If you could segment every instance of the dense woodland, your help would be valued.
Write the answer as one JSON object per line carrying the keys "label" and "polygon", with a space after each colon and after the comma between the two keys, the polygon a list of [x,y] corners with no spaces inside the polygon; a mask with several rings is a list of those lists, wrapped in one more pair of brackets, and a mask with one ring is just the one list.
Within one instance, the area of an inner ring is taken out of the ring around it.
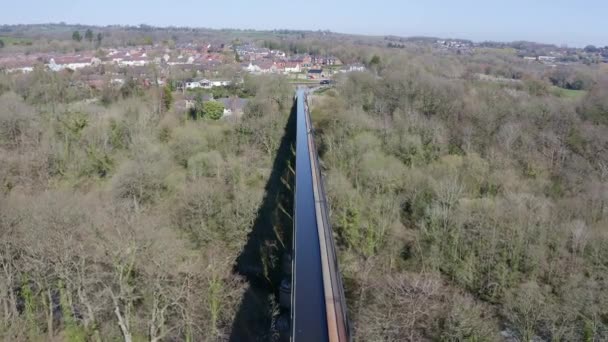
{"label": "dense woodland", "polygon": [[[602,65],[545,66],[525,62],[502,49],[483,48],[470,55],[442,54],[425,45],[391,49],[354,36],[337,44],[331,33],[265,32],[260,41],[274,41],[282,47],[332,53],[343,60],[364,62],[369,71],[340,75],[335,85],[311,95],[312,111],[355,341],[602,341],[608,339],[608,74]],[[251,97],[242,119],[214,120],[192,116],[176,107],[170,87],[142,87],[128,81],[120,90],[72,88],[77,73],[57,73],[37,69],[26,75],[0,75],[0,338],[12,341],[228,341],[239,305],[250,284],[233,269],[256,219],[287,124],[294,88],[280,76],[247,76],[239,92]],[[105,32],[102,45],[146,37],[197,36],[203,32],[176,30],[164,32],[146,27]],[[70,28],[36,45],[10,49],[76,49]],[[245,40],[256,32],[230,32],[231,38]]]}
{"label": "dense woodland", "polygon": [[362,341],[492,341],[496,340],[601,341],[608,339],[608,85],[605,71],[590,79],[589,91],[572,97],[550,88],[548,81],[512,66],[525,81],[502,83],[467,78],[468,70],[480,68],[476,58],[436,57],[431,54],[391,53],[382,54],[374,73],[354,73],[341,80],[338,86],[313,98],[313,117],[326,174],[333,226],[341,249],[340,260],[356,339]]}
{"label": "dense woodland", "polygon": [[291,103],[291,91],[283,79],[257,78],[249,92],[254,93],[246,115],[237,122],[193,119],[185,113],[173,110],[162,95],[163,88],[140,89],[124,93],[107,104],[84,102],[57,95],[66,89],[59,74],[38,70],[23,77],[3,77],[0,98],[0,292],[0,336],[11,341],[37,340],[98,341],[223,340],[227,338],[245,283],[233,271],[233,265],[245,242],[263,195],[273,158],[281,138]]}

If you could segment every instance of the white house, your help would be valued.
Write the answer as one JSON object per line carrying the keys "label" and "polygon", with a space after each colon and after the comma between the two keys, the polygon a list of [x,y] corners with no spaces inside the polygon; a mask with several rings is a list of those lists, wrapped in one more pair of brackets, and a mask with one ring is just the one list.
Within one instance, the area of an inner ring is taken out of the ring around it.
{"label": "white house", "polygon": [[186,89],[190,89],[203,88],[203,85],[198,81],[194,81],[190,82],[186,82],[185,85]]}
{"label": "white house", "polygon": [[361,64],[353,64],[348,66],[348,71],[351,72],[355,72],[360,71],[358,72],[364,71],[366,70],[365,66]]}
{"label": "white house", "polygon": [[110,80],[110,84],[117,86],[122,86],[125,82],[125,80],[121,78],[113,78]]}
{"label": "white house", "polygon": [[238,98],[221,98],[216,100],[224,105],[224,110],[223,115],[224,117],[232,115],[240,116],[243,114],[245,107],[248,103],[248,99]]}
{"label": "white house", "polygon": [[540,61],[547,61],[552,62],[556,60],[556,57],[550,56],[539,56],[538,59]]}
{"label": "white house", "polygon": [[221,80],[217,80],[215,81],[210,81],[211,83],[211,87],[218,87],[229,86],[231,83],[231,81]]}
{"label": "white house", "polygon": [[243,68],[245,69],[245,70],[251,73],[257,73],[261,72],[261,68],[257,65],[254,65],[250,62],[248,66]]}
{"label": "white house", "polygon": [[93,64],[97,58],[93,58],[89,60],[76,57],[68,57],[58,63],[56,63],[55,59],[52,57],[47,65],[51,71],[58,71],[68,69],[74,70],[83,68],[89,66],[93,65]]}
{"label": "white house", "polygon": [[210,81],[206,79],[202,79],[204,80],[199,81],[201,85],[202,88],[207,89],[211,89],[213,87],[213,83]]}
{"label": "white house", "polygon": [[144,57],[131,57],[133,58],[123,59],[118,62],[119,66],[144,66],[148,64],[150,62]]}
{"label": "white house", "polygon": [[15,72],[28,73],[33,71],[33,67],[29,66],[24,66],[26,67],[20,67],[7,69],[5,70],[9,73]]}
{"label": "white house", "polygon": [[231,81],[220,80],[212,81],[205,79],[197,81],[187,82],[185,84],[186,89],[195,89],[197,88],[210,89],[214,87],[227,86],[231,84]]}
{"label": "white house", "polygon": [[299,63],[297,63],[294,65],[286,64],[285,67],[285,73],[298,73],[302,70]]}

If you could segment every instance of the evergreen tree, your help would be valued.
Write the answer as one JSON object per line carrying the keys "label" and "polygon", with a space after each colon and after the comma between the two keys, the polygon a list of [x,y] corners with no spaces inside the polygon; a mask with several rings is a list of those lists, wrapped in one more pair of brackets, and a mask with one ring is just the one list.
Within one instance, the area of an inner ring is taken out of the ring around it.
{"label": "evergreen tree", "polygon": [[91,43],[92,42],[94,37],[93,33],[91,29],[87,29],[87,30],[85,34],[85,39]]}
{"label": "evergreen tree", "polygon": [[82,37],[79,31],[74,31],[72,35],[72,39],[75,41],[80,42],[82,39]]}

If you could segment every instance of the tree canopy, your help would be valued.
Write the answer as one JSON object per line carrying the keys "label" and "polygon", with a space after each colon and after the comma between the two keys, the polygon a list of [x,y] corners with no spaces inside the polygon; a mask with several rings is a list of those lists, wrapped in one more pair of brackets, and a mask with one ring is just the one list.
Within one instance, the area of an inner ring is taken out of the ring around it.
{"label": "tree canopy", "polygon": [[223,116],[224,106],[221,102],[210,100],[212,101],[205,101],[202,106],[202,117],[205,118],[213,120],[217,120],[219,119]]}
{"label": "tree canopy", "polygon": [[163,87],[162,92],[162,99],[164,110],[167,111],[170,109],[173,102],[173,98],[171,88],[168,84]]}
{"label": "tree canopy", "polygon": [[85,39],[90,42],[92,42],[94,37],[93,31],[91,29],[87,29],[85,33]]}
{"label": "tree canopy", "polygon": [[79,31],[74,31],[72,35],[72,39],[75,41],[80,42],[82,39],[82,37]]}
{"label": "tree canopy", "polygon": [[380,57],[377,55],[375,55],[370,59],[369,64],[371,66],[378,66],[381,62]]}

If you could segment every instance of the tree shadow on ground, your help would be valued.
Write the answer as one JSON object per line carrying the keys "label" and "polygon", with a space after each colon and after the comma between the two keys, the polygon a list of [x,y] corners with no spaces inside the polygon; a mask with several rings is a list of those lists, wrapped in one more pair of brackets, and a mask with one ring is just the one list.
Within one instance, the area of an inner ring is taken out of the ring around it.
{"label": "tree shadow on ground", "polygon": [[283,136],[273,164],[271,173],[265,188],[265,196],[259,209],[247,242],[236,261],[234,272],[245,277],[249,285],[243,296],[233,323],[230,341],[270,341],[278,339],[278,333],[273,327],[273,320],[279,307],[278,299],[280,282],[284,276],[281,266],[281,261],[284,254],[291,251],[292,245],[292,229],[293,225],[289,215],[292,215],[293,199],[293,174],[290,170],[290,166],[295,162],[294,149],[296,126],[296,107],[294,103]]}

